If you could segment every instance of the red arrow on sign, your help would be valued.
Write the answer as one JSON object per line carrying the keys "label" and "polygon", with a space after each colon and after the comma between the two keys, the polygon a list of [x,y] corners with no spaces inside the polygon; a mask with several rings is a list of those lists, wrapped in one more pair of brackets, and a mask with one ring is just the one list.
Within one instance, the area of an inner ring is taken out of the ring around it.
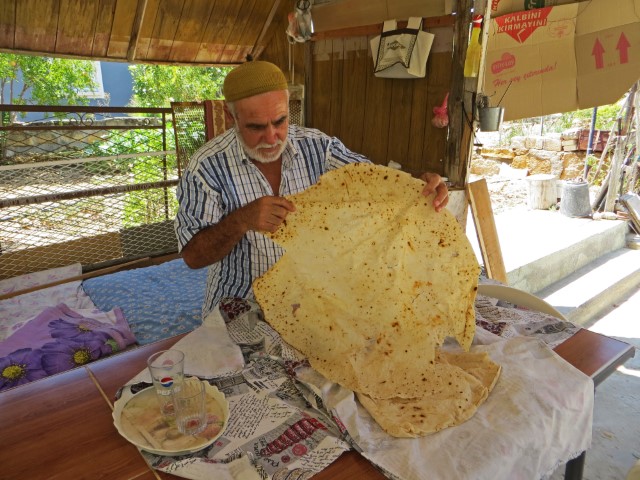
{"label": "red arrow on sign", "polygon": [[631,45],[624,33],[623,31],[620,36],[619,40],[616,45],[616,48],[619,52],[620,62],[621,64],[628,63],[628,50]]}
{"label": "red arrow on sign", "polygon": [[596,39],[591,53],[595,57],[596,65],[596,69],[602,69],[604,66],[604,48],[599,40],[600,39]]}

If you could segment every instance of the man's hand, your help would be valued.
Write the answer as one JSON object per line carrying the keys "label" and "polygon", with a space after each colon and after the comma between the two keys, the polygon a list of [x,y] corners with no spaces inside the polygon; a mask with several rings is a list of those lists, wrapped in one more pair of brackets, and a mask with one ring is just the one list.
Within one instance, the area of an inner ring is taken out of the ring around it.
{"label": "man's hand", "polygon": [[295,211],[295,207],[293,203],[283,197],[273,196],[266,196],[257,199],[240,208],[237,212],[239,217],[246,227],[246,230],[250,230],[266,232],[275,232],[285,219],[288,214]]}
{"label": "man's hand", "polygon": [[449,198],[448,189],[441,176],[435,173],[423,173],[419,178],[427,183],[426,184],[422,192],[423,195],[427,196],[433,193],[436,193],[433,204],[437,212],[441,211],[448,203]]}
{"label": "man's hand", "polygon": [[186,264],[191,268],[201,268],[219,261],[231,252],[248,230],[267,232],[275,232],[285,219],[288,213],[295,211],[295,205],[282,197],[266,196],[258,199],[232,212],[216,224],[199,231],[185,246],[182,250],[182,256]]}

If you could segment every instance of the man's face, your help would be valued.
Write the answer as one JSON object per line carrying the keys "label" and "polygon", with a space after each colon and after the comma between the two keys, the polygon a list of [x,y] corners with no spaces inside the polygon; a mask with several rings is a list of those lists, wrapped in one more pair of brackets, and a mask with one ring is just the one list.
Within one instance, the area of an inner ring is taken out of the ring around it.
{"label": "man's face", "polygon": [[283,90],[269,92],[236,101],[235,106],[235,127],[242,145],[247,155],[253,160],[265,163],[270,163],[279,159],[286,145],[289,122],[288,109],[288,99],[287,92]]}

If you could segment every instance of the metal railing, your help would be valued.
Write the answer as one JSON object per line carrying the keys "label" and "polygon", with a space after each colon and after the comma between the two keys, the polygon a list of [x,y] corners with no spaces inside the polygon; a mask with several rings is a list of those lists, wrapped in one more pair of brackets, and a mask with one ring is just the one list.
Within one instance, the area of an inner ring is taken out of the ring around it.
{"label": "metal railing", "polygon": [[178,177],[170,108],[26,106],[0,105],[0,279],[80,262],[85,271],[128,260],[176,251],[177,245],[172,223],[177,207],[175,192]]}

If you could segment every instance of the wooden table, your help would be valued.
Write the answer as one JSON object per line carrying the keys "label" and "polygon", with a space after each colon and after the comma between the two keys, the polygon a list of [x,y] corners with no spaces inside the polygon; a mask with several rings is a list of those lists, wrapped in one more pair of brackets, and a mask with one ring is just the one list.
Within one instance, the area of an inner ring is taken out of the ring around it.
{"label": "wooden table", "polygon": [[[0,393],[0,476],[4,479],[74,479],[97,478],[148,480],[178,478],[150,468],[136,447],[119,435],[113,424],[111,413],[117,390],[145,367],[146,359],[153,352],[169,348],[182,337],[178,336],[124,352],[79,368],[37,381]],[[555,349],[558,354],[577,368],[593,378],[596,385],[600,383],[618,367],[634,355],[634,347],[623,342],[586,330],[582,330]],[[345,453],[329,467],[314,476],[314,480],[385,480],[384,476],[359,454],[351,451]],[[568,463],[566,475],[570,478],[580,478],[584,462],[583,458]]]}

